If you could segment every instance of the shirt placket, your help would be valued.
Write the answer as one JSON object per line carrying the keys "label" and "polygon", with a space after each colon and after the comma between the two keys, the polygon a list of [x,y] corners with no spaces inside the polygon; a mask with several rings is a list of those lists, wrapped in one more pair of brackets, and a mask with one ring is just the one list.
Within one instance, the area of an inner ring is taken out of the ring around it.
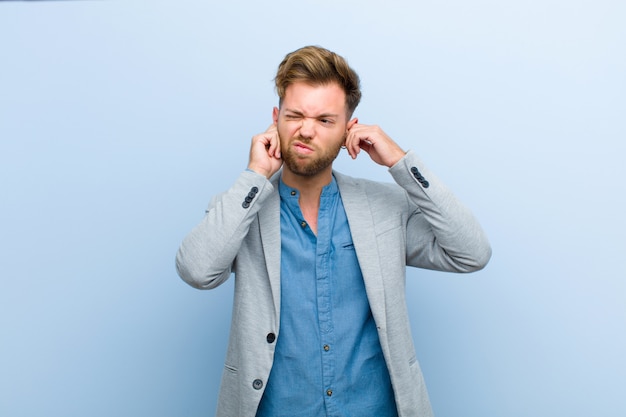
{"label": "shirt placket", "polygon": [[318,227],[316,253],[316,281],[319,329],[320,333],[322,369],[323,394],[326,405],[326,409],[329,416],[336,413],[333,400],[335,375],[334,332],[332,310],[331,275],[330,259],[331,253],[331,246],[332,226],[334,222],[333,199],[329,196],[321,195],[318,218]]}

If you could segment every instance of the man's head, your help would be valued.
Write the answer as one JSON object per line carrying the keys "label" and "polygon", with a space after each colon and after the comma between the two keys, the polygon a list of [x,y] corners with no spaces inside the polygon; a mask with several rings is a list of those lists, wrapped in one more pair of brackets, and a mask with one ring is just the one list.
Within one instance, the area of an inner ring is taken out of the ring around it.
{"label": "man's head", "polygon": [[279,66],[275,80],[276,90],[282,105],[288,87],[294,83],[300,82],[314,86],[329,85],[335,83],[345,92],[347,119],[351,117],[361,99],[360,82],[358,75],[348,64],[344,58],[326,49],[316,46],[306,46],[288,54]]}
{"label": "man's head", "polygon": [[277,126],[284,169],[283,176],[313,177],[330,179],[332,164],[344,144],[349,129],[359,121],[355,118],[349,120],[361,97],[358,76],[347,64],[343,58],[323,48],[308,46],[288,54],[280,65],[275,79],[277,92],[280,98],[280,108],[275,107],[273,111],[273,120]]}

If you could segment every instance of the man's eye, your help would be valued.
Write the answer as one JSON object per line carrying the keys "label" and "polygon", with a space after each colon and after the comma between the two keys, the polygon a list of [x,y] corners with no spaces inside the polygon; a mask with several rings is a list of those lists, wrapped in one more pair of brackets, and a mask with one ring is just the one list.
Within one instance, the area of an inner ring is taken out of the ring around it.
{"label": "man's eye", "polygon": [[329,119],[320,119],[320,122],[324,124],[332,124],[333,122],[333,120]]}
{"label": "man's eye", "polygon": [[294,115],[289,114],[285,116],[286,119],[291,120],[296,120],[300,117],[296,115]]}

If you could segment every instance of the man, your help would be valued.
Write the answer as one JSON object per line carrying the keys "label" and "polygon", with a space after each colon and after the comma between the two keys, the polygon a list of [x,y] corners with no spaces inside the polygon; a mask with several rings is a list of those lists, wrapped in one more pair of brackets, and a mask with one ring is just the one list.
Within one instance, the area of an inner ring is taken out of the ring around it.
{"label": "man", "polygon": [[[209,289],[219,286],[235,272],[235,293],[230,337],[216,414],[221,417],[284,417],[351,416],[355,417],[432,416],[432,412],[412,341],[405,299],[405,265],[445,271],[470,272],[484,268],[492,252],[478,222],[430,172],[412,151],[406,152],[378,127],[361,124],[352,115],[361,98],[358,76],[339,55],[319,47],[304,47],[287,55],[279,67],[275,81],[280,106],[273,109],[273,124],[263,133],[253,136],[248,165],[229,190],[212,200],[201,223],[184,239],[176,257],[178,274],[193,287]],[[365,151],[374,162],[387,167],[396,185],[352,178],[333,171],[332,164],[343,146],[353,159]]]}

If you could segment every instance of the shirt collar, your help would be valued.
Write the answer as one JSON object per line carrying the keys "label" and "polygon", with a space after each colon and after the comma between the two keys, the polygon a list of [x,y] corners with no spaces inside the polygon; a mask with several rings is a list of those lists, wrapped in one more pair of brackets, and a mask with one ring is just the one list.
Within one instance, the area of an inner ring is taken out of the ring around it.
{"label": "shirt collar", "polygon": [[[295,188],[287,186],[283,181],[281,176],[278,189],[279,190],[279,194],[282,199],[299,198],[299,190]],[[338,192],[338,186],[334,175],[333,175],[329,184],[323,187],[321,195],[322,198],[331,197],[335,196]]]}

